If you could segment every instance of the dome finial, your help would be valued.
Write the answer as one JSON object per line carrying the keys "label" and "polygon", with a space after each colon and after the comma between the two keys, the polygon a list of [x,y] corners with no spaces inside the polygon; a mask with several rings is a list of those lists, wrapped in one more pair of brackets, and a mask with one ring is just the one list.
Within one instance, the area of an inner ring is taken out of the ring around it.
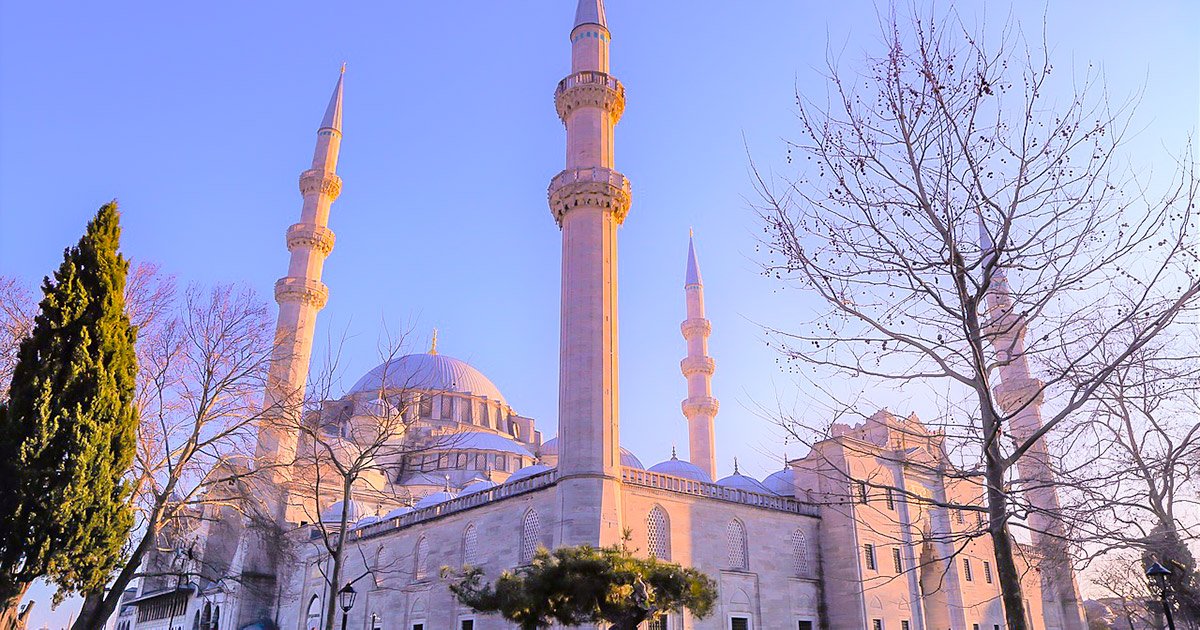
{"label": "dome finial", "polygon": [[437,350],[438,336],[438,329],[434,328],[432,332],[431,345],[430,349],[428,354],[434,355],[438,354]]}
{"label": "dome finial", "polygon": [[673,443],[672,448],[671,459],[673,460],[677,460],[677,454],[676,447]]}
{"label": "dome finial", "polygon": [[734,475],[738,475],[740,474],[739,469],[738,458],[734,456],[733,460],[734,468]]}

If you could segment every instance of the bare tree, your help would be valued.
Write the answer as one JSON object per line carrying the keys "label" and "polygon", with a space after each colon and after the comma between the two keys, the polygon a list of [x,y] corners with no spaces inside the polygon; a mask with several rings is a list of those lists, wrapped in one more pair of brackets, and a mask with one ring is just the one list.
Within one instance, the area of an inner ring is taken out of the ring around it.
{"label": "bare tree", "polygon": [[124,589],[135,577],[152,578],[156,570],[142,563],[168,537],[173,543],[213,511],[232,504],[241,510],[241,498],[227,490],[240,485],[250,467],[234,465],[253,454],[255,428],[263,413],[260,400],[271,350],[271,320],[265,305],[251,291],[222,285],[208,292],[194,287],[187,290],[177,310],[170,308],[170,280],[148,278],[141,288],[158,310],[145,316],[139,343],[139,407],[141,411],[137,456],[131,474],[136,482],[135,501],[139,509],[139,522],[131,538],[129,558],[102,598],[97,594],[86,603],[74,626],[75,630],[100,629],[117,606]]}
{"label": "bare tree", "polygon": [[21,340],[31,332],[37,308],[37,304],[28,288],[16,279],[0,276],[0,400],[6,399],[17,357],[17,353]]}
{"label": "bare tree", "polygon": [[[1004,26],[997,41],[953,16],[941,20],[913,15],[911,20],[884,19],[885,55],[869,59],[864,73],[851,75],[830,64],[828,106],[797,95],[801,138],[789,148],[803,158],[799,176],[780,183],[758,174],[769,258],[766,273],[800,286],[822,301],[821,313],[806,324],[774,331],[784,354],[828,377],[846,377],[912,389],[925,386],[943,398],[947,441],[963,443],[962,456],[985,490],[985,529],[992,542],[1008,628],[1025,630],[1021,585],[1010,528],[1014,523],[1030,527],[1054,562],[1069,551],[1060,515],[1045,498],[1053,480],[1028,472],[1054,469],[1043,438],[1079,412],[1128,360],[1200,297],[1193,206],[1199,185],[1193,163],[1184,163],[1163,196],[1153,198],[1116,163],[1128,129],[1133,102],[1113,106],[1091,71],[1062,88],[1050,82],[1054,71],[1045,45],[1026,41],[1014,24]],[[1045,366],[1089,362],[1120,333],[1129,333],[1090,373],[1052,371]],[[1108,295],[1125,295],[1135,308],[1113,307]],[[1096,323],[1100,333],[1078,328],[1079,321]]]}

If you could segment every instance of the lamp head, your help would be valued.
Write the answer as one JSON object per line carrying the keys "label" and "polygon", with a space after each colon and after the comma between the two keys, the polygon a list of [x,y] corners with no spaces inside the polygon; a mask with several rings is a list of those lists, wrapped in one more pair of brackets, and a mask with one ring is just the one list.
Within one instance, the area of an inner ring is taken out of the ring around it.
{"label": "lamp head", "polygon": [[341,607],[344,612],[348,612],[352,607],[356,596],[356,592],[352,585],[348,583],[338,593]]}

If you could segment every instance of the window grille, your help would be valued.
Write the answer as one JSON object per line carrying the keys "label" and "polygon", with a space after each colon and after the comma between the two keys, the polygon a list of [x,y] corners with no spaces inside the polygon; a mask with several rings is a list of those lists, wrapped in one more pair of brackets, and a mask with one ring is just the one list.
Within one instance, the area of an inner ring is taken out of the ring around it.
{"label": "window grille", "polygon": [[910,622],[907,620],[902,620],[901,623],[901,630],[910,630]]}
{"label": "window grille", "polygon": [[745,617],[732,617],[730,620],[730,626],[731,630],[750,630],[749,618]]}
{"label": "window grille", "polygon": [[730,568],[744,570],[748,569],[747,554],[747,539],[745,527],[739,520],[734,519],[727,525],[727,555]]}
{"label": "window grille", "polygon": [[965,524],[965,520],[964,515],[962,509],[955,509],[956,516],[956,520],[958,524]]}
{"label": "window grille", "polygon": [[418,540],[414,549],[414,580],[423,580],[426,576],[426,568],[428,557],[428,547],[425,536],[421,536]]}
{"label": "window grille", "polygon": [[882,619],[872,619],[872,626],[873,630],[883,630],[883,623]]}
{"label": "window grille", "polygon": [[646,630],[668,630],[667,617],[663,615],[659,616],[646,622]]}
{"label": "window grille", "polygon": [[857,482],[858,498],[858,502],[864,504],[868,504],[868,493],[867,484],[862,481]]}
{"label": "window grille", "polygon": [[797,630],[813,630],[813,622],[810,620],[799,620],[798,623]]}
{"label": "window grille", "polygon": [[983,568],[984,572],[985,582],[989,584],[993,582],[991,567],[990,563],[987,561],[983,561]]}
{"label": "window grille", "polygon": [[899,574],[903,572],[903,567],[901,550],[898,548],[893,548],[893,559],[895,572]]}
{"label": "window grille", "polygon": [[963,558],[963,567],[964,579],[969,582],[973,580],[972,572],[969,558]]}
{"label": "window grille", "polygon": [[793,565],[794,573],[799,576],[806,576],[809,572],[809,554],[806,534],[800,529],[796,529],[792,535],[791,539],[793,558]]}
{"label": "window grille", "polygon": [[886,500],[887,510],[895,510],[895,505],[894,494],[892,488],[887,488],[885,496]]}
{"label": "window grille", "polygon": [[470,565],[474,565],[478,564],[478,538],[476,526],[473,523],[468,525],[463,536],[463,564]]}
{"label": "window grille", "polygon": [[440,417],[443,419],[452,419],[452,398],[444,393],[441,397],[441,410]]}
{"label": "window grille", "polygon": [[656,505],[651,510],[647,519],[649,553],[652,557],[662,560],[670,560],[670,535],[668,515],[662,507]]}
{"label": "window grille", "polygon": [[526,564],[531,561],[538,547],[540,535],[540,520],[536,510],[530,509],[525,514],[522,525],[520,556],[522,564]]}
{"label": "window grille", "polygon": [[865,559],[867,568],[873,570],[877,569],[874,544],[863,544],[864,549]]}

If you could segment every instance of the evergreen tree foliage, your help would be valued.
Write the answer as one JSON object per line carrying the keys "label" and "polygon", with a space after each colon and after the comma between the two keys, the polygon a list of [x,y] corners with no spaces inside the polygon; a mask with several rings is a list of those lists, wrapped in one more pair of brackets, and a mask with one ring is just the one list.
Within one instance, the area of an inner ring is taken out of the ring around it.
{"label": "evergreen tree foliage", "polygon": [[135,455],[137,420],[135,405],[136,356],[134,352],[135,330],[125,312],[124,294],[128,262],[118,252],[120,232],[118,207],[114,201],[101,207],[76,246],[68,248],[56,273],[43,281],[43,295],[31,334],[21,342],[8,399],[0,403],[0,561],[0,600],[7,620],[31,581],[44,576],[59,586],[58,598],[75,591],[100,589],[123,557],[123,546],[133,523],[130,482],[125,478]]}
{"label": "evergreen tree foliage", "polygon": [[[1182,541],[1176,528],[1160,522],[1154,527],[1146,538],[1143,554],[1143,571],[1156,561],[1172,572],[1168,578],[1169,596],[1176,622],[1181,628],[1192,628],[1200,626],[1200,579],[1195,560],[1187,545]],[[1161,611],[1161,605],[1155,600],[1151,606]]]}
{"label": "evergreen tree foliage", "polygon": [[443,567],[443,576],[452,578],[449,588],[463,604],[481,612],[494,612],[515,623],[523,630],[537,630],[557,623],[567,626],[606,623],[614,630],[635,630],[642,621],[685,608],[696,618],[706,618],[712,611],[717,594],[715,581],[699,571],[651,558],[636,558],[622,545],[600,548],[582,546],[562,547],[551,552],[540,548],[529,565],[501,575],[494,584],[485,583],[482,568],[468,566],[456,572]]}

